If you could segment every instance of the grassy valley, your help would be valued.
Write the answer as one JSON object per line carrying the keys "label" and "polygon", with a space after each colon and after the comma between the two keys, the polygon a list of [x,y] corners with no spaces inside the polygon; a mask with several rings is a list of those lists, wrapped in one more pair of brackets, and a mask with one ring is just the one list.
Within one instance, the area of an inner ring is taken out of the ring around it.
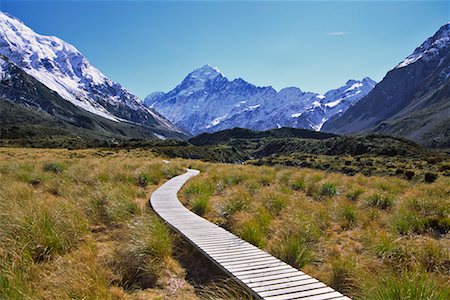
{"label": "grassy valley", "polygon": [[433,183],[412,183],[403,179],[358,175],[351,177],[341,174],[314,170],[282,167],[216,165],[211,165],[198,177],[190,180],[182,192],[184,202],[192,211],[230,230],[244,239],[326,283],[354,299],[448,299],[450,291],[449,281],[450,245],[449,235],[450,225],[450,181],[448,177],[441,177]]}
{"label": "grassy valley", "polygon": [[431,183],[392,177],[366,176],[360,173],[353,176],[327,171],[285,166],[263,166],[210,163],[197,160],[171,159],[169,164],[155,151],[140,149],[89,149],[83,150],[0,148],[0,211],[0,263],[2,270],[0,281],[0,298],[17,299],[248,299],[248,295],[217,272],[167,227],[147,206],[150,193],[166,180],[182,172],[188,165],[203,172],[187,184],[179,195],[190,209],[298,268],[356,299],[403,299],[397,295],[411,295],[410,299],[447,299],[449,295],[449,241],[450,219],[449,177],[439,176]]}
{"label": "grassy valley", "polygon": [[174,249],[177,239],[147,206],[149,195],[156,187],[167,179],[183,172],[182,167],[188,165],[189,161],[173,161],[166,165],[160,159],[147,151],[120,151],[84,150],[80,151],[15,149],[1,148],[0,153],[0,176],[2,184],[0,188],[0,266],[2,271],[0,277],[0,299],[9,299],[196,299],[193,287],[185,281],[185,271],[174,257]]}

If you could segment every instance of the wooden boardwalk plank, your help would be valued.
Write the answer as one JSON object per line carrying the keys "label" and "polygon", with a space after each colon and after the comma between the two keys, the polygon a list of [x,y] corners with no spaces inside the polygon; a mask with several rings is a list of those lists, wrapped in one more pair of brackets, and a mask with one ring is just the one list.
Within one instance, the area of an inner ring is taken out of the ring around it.
{"label": "wooden boardwalk plank", "polygon": [[164,184],[153,193],[150,200],[152,206],[156,213],[189,242],[214,263],[243,287],[252,293],[256,299],[281,300],[301,299],[308,300],[352,300],[315,279],[311,277],[252,245],[224,229],[206,220],[190,211],[179,202],[177,194],[186,181],[200,172],[196,170],[189,170],[184,174],[173,178]]}

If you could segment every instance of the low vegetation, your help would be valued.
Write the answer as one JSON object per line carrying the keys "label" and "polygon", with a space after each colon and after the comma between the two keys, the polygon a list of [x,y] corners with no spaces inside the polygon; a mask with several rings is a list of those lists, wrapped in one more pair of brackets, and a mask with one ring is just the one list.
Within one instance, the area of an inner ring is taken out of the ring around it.
{"label": "low vegetation", "polygon": [[[230,165],[172,158],[169,164],[149,150],[117,149],[66,150],[0,148],[0,291],[0,299],[246,299],[250,296],[219,275],[210,273],[210,267],[202,265],[201,255],[194,253],[146,206],[150,193],[166,180],[183,172],[183,166],[201,169],[201,174],[188,182],[179,195],[190,209],[355,299],[449,299],[450,233],[450,179],[442,173],[432,180],[356,175],[352,176],[321,170],[282,166]],[[163,147],[175,147],[169,143]]]}
{"label": "low vegetation", "polygon": [[149,195],[163,181],[183,172],[182,168],[188,163],[175,160],[167,165],[148,151],[124,151],[84,150],[80,151],[15,149],[0,148],[0,288],[0,299],[197,299],[194,288],[185,279],[185,271],[174,257],[174,235],[147,206]]}
{"label": "low vegetation", "polygon": [[[288,263],[319,279],[354,299],[448,299],[450,295],[450,232],[450,178],[442,175],[431,182],[424,181],[416,182],[394,177],[369,177],[359,174],[353,176],[303,168],[213,164],[206,168],[199,176],[188,182],[181,193],[187,206],[208,219],[228,229],[253,244],[264,249]],[[201,199],[201,210],[198,209],[197,199]]]}

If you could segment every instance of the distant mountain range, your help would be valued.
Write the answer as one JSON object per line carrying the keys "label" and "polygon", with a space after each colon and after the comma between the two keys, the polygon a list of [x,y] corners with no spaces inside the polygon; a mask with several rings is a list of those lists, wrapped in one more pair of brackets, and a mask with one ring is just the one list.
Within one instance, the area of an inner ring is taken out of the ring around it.
{"label": "distant mountain range", "polygon": [[406,138],[428,146],[450,148],[450,22],[440,28],[436,33],[422,44],[410,55],[392,70],[388,72],[384,79],[366,96],[340,116],[332,119],[324,124],[323,130],[341,134],[349,134],[361,132],[371,132],[387,134]]}
{"label": "distant mountain range", "polygon": [[[294,86],[277,91],[270,86],[258,87],[239,78],[230,81],[215,67],[207,65],[193,71],[171,91],[152,93],[142,101],[119,84],[110,80],[90,63],[75,47],[56,37],[37,34],[17,19],[0,11],[0,132],[2,140],[21,139],[25,141],[37,137],[47,140],[55,136],[70,136],[75,139],[86,139],[106,141],[137,139],[156,139],[177,138],[182,139],[205,132],[210,133],[237,127],[259,130],[289,127],[340,134],[378,133],[409,139],[430,147],[450,148],[450,23],[443,26],[403,61],[390,71],[379,84],[367,77],[360,80],[348,80],[345,85],[322,94],[302,91]],[[246,134],[240,129],[227,134]],[[293,134],[287,128],[279,132]]]}
{"label": "distant mountain range", "polygon": [[314,130],[320,130],[323,124],[332,117],[342,114],[351,106],[371,91],[376,82],[366,77],[360,81],[350,80],[342,87],[329,91],[323,95],[310,92],[305,92],[295,87],[284,88],[278,92],[272,87],[259,87],[249,83],[240,78],[232,80],[227,79],[216,67],[206,65],[189,73],[181,83],[168,93],[158,92],[153,93],[145,98],[144,103],[168,118],[173,123],[194,135],[204,132],[212,132],[235,127],[240,127],[261,130],[283,127],[293,127]]}
{"label": "distant mountain range", "polygon": [[[138,98],[120,85],[110,80],[97,69],[73,46],[56,37],[40,35],[34,32],[19,20],[5,13],[0,12],[0,53],[1,57],[0,88],[1,101],[9,101],[8,106],[12,104],[24,106],[18,109],[33,107],[38,113],[59,121],[55,124],[64,124],[93,130],[92,135],[96,130],[102,137],[109,136],[127,138],[136,136],[150,138],[183,137],[183,133],[165,118],[153,110],[144,106]],[[14,116],[3,116],[2,121],[12,125]],[[130,128],[137,128],[136,133],[132,133]]]}

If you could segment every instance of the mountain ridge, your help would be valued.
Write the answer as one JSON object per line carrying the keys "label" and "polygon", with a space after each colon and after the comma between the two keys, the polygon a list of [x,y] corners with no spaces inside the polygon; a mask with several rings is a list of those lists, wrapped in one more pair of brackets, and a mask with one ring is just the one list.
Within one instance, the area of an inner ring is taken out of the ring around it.
{"label": "mountain ridge", "polygon": [[407,138],[427,146],[446,148],[450,148],[450,22],[443,26],[431,37],[426,40],[401,62],[386,74],[383,80],[366,96],[339,117],[324,124],[324,130],[340,134],[349,134],[367,132],[387,134]]}
{"label": "mountain ridge", "polygon": [[89,60],[84,56],[72,45],[59,38],[52,36],[41,35],[35,32],[18,19],[6,13],[0,11],[0,54],[5,56],[18,67],[52,90],[57,92],[63,99],[91,113],[116,122],[129,122],[151,127],[157,125],[176,132],[181,131],[162,116],[153,110],[144,106],[139,98],[120,85],[107,78],[102,72],[90,64]]}
{"label": "mountain ridge", "polygon": [[140,125],[125,121],[119,122],[102,117],[87,111],[62,98],[59,94],[46,86],[8,60],[5,56],[0,55],[0,86],[1,130],[2,139],[34,139],[39,136],[44,139],[56,136],[60,139],[73,138],[84,138],[91,141],[95,140],[104,141],[118,139],[126,140],[131,138],[146,139],[158,139],[157,135],[178,138],[184,137],[183,135],[169,130],[157,124],[150,126]]}
{"label": "mountain ridge", "polygon": [[221,73],[219,69],[208,64],[190,72],[173,90],[166,93],[162,92],[153,92],[145,98],[144,104],[167,116],[171,122],[195,135],[204,132],[213,132],[235,127],[240,127],[258,130],[265,130],[280,127],[292,127],[319,130],[324,122],[336,114],[340,114],[366,94],[375,86],[376,82],[367,77],[361,80],[350,80],[342,87],[328,91],[325,95],[309,92],[303,92],[299,87],[287,87],[277,91],[271,86],[260,87],[247,82],[241,78],[230,80]]}

